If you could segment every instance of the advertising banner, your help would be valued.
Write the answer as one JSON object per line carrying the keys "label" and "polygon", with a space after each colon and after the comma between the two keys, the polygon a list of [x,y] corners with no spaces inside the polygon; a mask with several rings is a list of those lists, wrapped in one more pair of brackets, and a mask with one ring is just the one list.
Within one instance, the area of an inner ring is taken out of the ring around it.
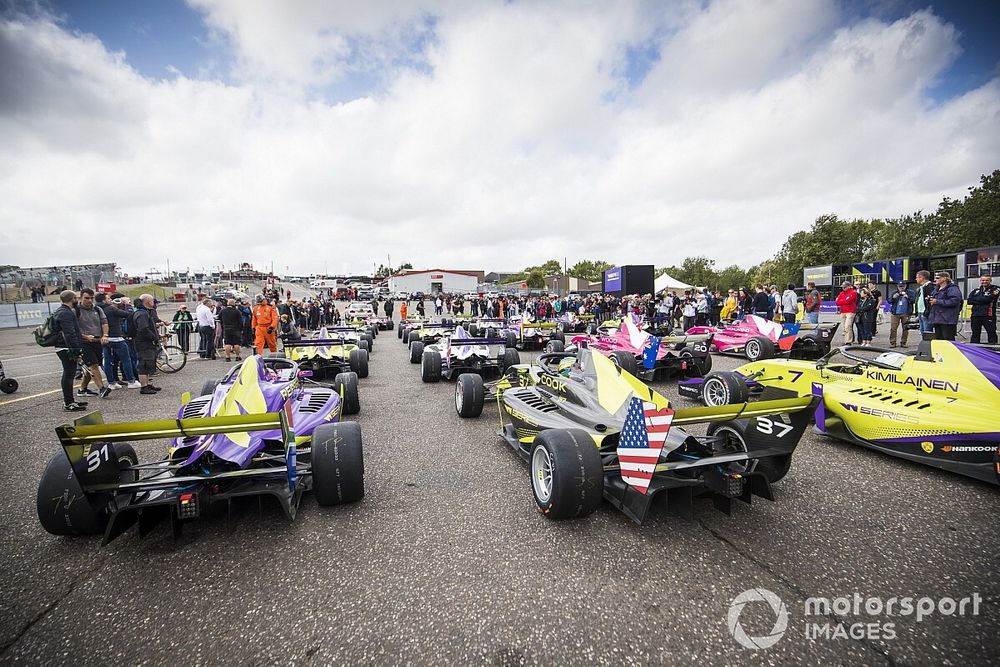
{"label": "advertising banner", "polygon": [[622,288],[622,267],[620,266],[609,269],[604,272],[604,279],[603,292],[611,292],[620,291]]}

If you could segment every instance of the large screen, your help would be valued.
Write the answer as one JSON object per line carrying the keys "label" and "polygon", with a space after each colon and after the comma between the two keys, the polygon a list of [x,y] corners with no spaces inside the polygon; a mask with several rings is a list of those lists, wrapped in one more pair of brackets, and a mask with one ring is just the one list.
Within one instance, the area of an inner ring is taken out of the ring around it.
{"label": "large screen", "polygon": [[609,269],[604,272],[604,281],[603,292],[612,292],[621,291],[622,287],[622,281],[623,267],[620,266]]}

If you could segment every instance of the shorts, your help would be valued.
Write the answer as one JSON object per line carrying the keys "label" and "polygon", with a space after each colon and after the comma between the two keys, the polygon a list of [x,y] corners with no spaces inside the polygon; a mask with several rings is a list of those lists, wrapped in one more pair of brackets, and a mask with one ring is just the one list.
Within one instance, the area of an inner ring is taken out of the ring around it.
{"label": "shorts", "polygon": [[137,373],[143,375],[149,375],[156,371],[155,363],[157,352],[157,348],[147,344],[136,343],[136,351],[138,359],[138,368]]}
{"label": "shorts", "polygon": [[238,329],[223,329],[223,342],[227,345],[240,345],[242,341],[242,330]]}
{"label": "shorts", "polygon": [[100,365],[103,358],[103,351],[101,342],[81,341],[82,346],[81,353],[82,359],[85,366]]}

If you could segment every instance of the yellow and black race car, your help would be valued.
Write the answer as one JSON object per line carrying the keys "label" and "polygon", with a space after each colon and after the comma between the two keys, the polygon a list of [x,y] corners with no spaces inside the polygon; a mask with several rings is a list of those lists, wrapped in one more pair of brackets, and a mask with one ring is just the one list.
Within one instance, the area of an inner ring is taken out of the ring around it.
{"label": "yellow and black race car", "polygon": [[845,345],[817,361],[774,359],[748,363],[731,372],[719,372],[680,383],[680,393],[710,405],[745,403],[753,393],[774,396],[821,396],[815,415],[816,431],[899,457],[994,483],[1000,483],[1000,353],[984,346],[940,340],[922,341],[914,352]]}
{"label": "yellow and black race car", "polygon": [[[809,420],[815,398],[806,397],[728,406],[673,410],[665,398],[603,356],[584,348],[575,353],[544,353],[533,366],[512,366],[501,380],[490,387],[501,411],[501,436],[530,466],[533,495],[539,511],[551,520],[583,517],[595,512],[604,497],[636,522],[642,522],[656,496],[665,495],[668,511],[690,518],[694,496],[711,496],[716,508],[729,513],[734,499],[749,503],[753,495],[773,500],[772,485],[789,471],[792,455]],[[478,417],[484,407],[485,387],[479,375],[462,374],[456,387],[456,409],[461,417]],[[709,423],[707,435],[696,435],[683,429],[684,424]]]}

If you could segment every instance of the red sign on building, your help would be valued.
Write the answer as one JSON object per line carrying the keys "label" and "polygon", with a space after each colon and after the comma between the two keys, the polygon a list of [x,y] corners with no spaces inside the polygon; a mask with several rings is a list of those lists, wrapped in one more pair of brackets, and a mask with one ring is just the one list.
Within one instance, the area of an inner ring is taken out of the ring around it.
{"label": "red sign on building", "polygon": [[96,286],[96,292],[101,293],[112,293],[116,291],[117,287],[116,283],[110,282],[99,282]]}

